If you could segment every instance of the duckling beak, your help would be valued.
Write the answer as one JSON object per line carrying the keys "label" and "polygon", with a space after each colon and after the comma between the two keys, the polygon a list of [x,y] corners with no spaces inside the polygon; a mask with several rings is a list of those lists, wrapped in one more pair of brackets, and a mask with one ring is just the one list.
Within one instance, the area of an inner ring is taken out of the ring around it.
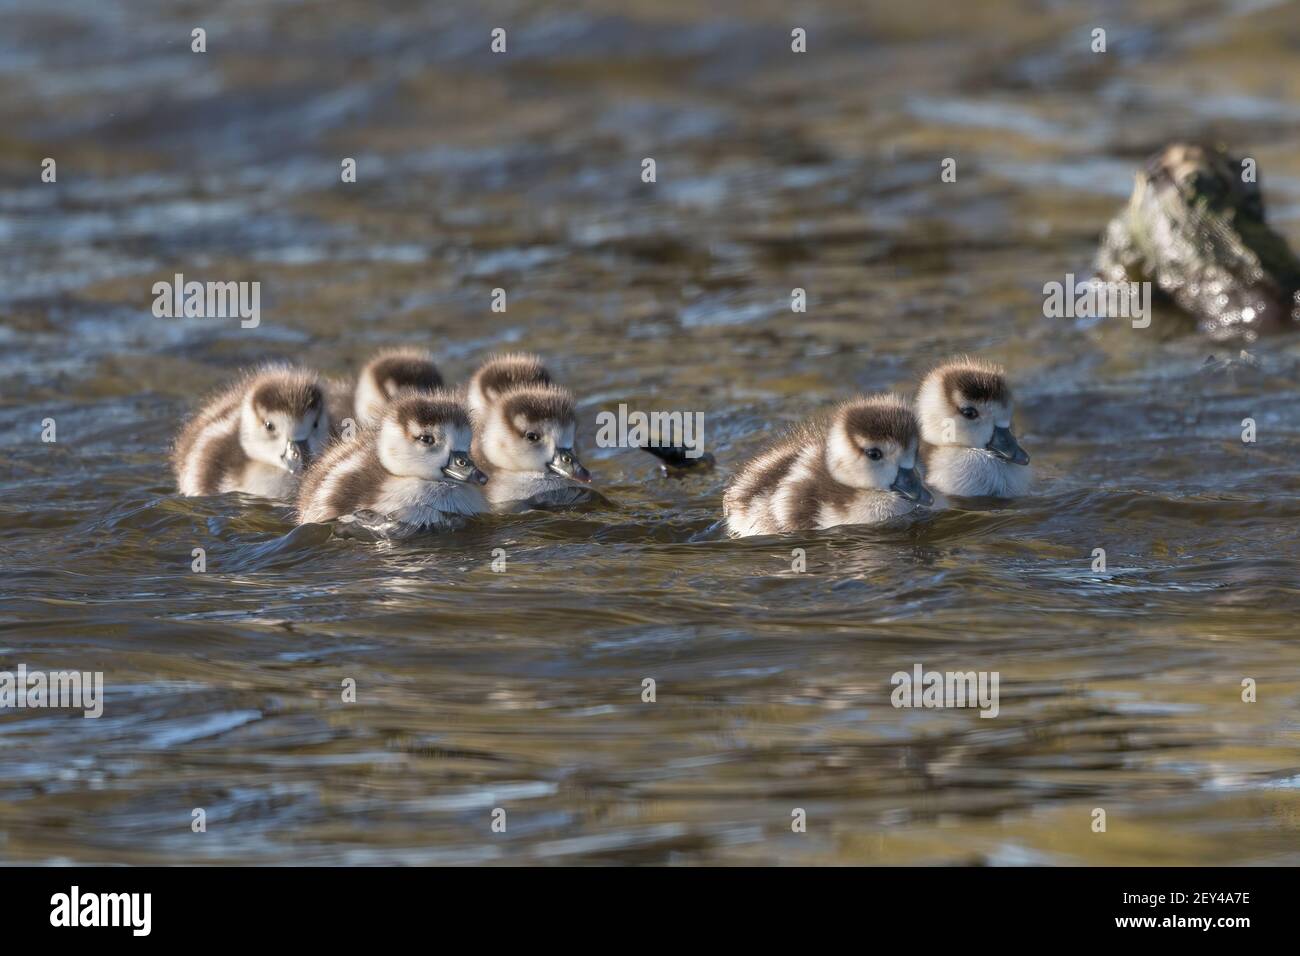
{"label": "duckling beak", "polygon": [[933,503],[933,496],[925,486],[914,468],[899,468],[896,478],[891,486],[891,490],[909,500],[915,501],[922,505],[928,506]]}
{"label": "duckling beak", "polygon": [[555,474],[584,483],[590,483],[591,479],[590,472],[581,464],[572,448],[557,448],[554,456],[548,464],[548,468]]}
{"label": "duckling beak", "polygon": [[1027,465],[1030,459],[1008,427],[996,426],[986,448],[1002,459],[1018,465]]}
{"label": "duckling beak", "polygon": [[457,482],[474,483],[481,485],[486,484],[489,477],[477,467],[466,453],[452,453],[448,464],[443,469],[444,475]]}
{"label": "duckling beak", "polygon": [[286,445],[281,457],[290,473],[296,475],[301,474],[311,460],[311,452],[307,440],[298,441],[290,440]]}

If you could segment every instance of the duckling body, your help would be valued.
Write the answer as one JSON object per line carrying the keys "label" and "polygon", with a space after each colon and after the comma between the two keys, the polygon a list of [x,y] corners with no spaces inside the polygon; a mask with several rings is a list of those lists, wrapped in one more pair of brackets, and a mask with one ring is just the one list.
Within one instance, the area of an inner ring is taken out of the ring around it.
{"label": "duckling body", "polygon": [[806,423],[744,466],[724,495],[723,507],[729,533],[735,537],[822,529],[847,524],[875,524],[908,514],[932,500],[915,471],[918,440],[917,424],[909,408],[898,397],[885,395],[852,400],[836,408],[828,423]]}
{"label": "duckling body", "polygon": [[525,508],[531,506],[544,506],[559,507],[580,503],[588,497],[589,491],[579,483],[557,476],[534,474],[521,474],[497,470],[490,473],[490,478],[496,482],[496,487],[485,488],[485,493],[494,510],[514,510],[507,506],[515,505]]}
{"label": "duckling body", "polygon": [[354,398],[355,386],[350,379],[334,376],[323,378],[322,383],[331,425],[330,439],[346,438],[350,440],[360,426],[357,421],[354,406]]}
{"label": "duckling body", "polygon": [[401,395],[387,407],[376,426],[359,433],[354,441],[335,444],[304,480],[298,500],[299,524],[323,522],[369,510],[411,527],[438,527],[488,509],[481,487],[487,479],[470,458],[471,430],[468,413],[456,397],[446,392]]}
{"label": "duckling body", "polygon": [[1011,430],[1014,407],[1013,397],[1002,368],[972,358],[958,358],[937,366],[923,380],[915,403],[924,445],[922,451],[926,483],[945,496],[1015,498],[1027,494],[1032,480],[1029,458]]}
{"label": "duckling body", "polygon": [[926,482],[937,492],[949,496],[1013,499],[1027,495],[1032,479],[1032,470],[1027,466],[1014,465],[983,449],[927,446],[922,447],[922,458]]}
{"label": "duckling body", "polygon": [[314,371],[286,366],[271,365],[250,372],[207,401],[184,425],[173,448],[172,463],[180,494],[188,496],[213,495],[232,491],[287,500],[296,494],[302,473],[327,445],[331,425],[320,380]]}
{"label": "duckling body", "polygon": [[522,505],[573,505],[589,496],[590,474],[578,459],[575,449],[576,413],[573,396],[567,390],[551,385],[535,385],[494,392],[487,396],[483,411],[475,417],[474,456],[490,479],[485,490],[489,501],[496,510],[515,510]]}

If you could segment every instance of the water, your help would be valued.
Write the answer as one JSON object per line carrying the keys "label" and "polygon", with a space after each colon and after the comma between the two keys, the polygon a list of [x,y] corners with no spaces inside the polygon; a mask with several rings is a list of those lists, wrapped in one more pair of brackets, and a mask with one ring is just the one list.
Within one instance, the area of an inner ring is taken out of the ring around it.
{"label": "water", "polygon": [[[794,19],[777,4],[593,3],[563,15],[539,5],[234,4],[188,16],[166,3],[6,4],[0,72],[0,668],[103,670],[104,717],[13,710],[0,717],[0,860],[9,862],[1258,864],[1300,862],[1300,646],[1296,645],[1300,342],[1295,335],[1257,343],[1247,361],[1161,312],[1150,330],[1042,317],[1042,283],[1087,273],[1097,238],[1144,155],[1177,135],[1217,137],[1258,160],[1273,221],[1300,242],[1300,10],[1294,2],[1182,5],[946,3],[804,5]],[[165,461],[169,441],[198,396],[250,362],[281,356],[347,374],[382,344],[428,344],[456,380],[498,347],[535,349],[580,396],[585,455],[610,505],[486,520],[460,534],[375,545],[293,525],[287,508],[250,499],[178,499]],[[1006,363],[1020,394],[1018,431],[1041,476],[1036,495],[1007,507],[937,514],[909,525],[729,542],[716,529],[726,477],[780,428],[859,390],[908,389],[933,361],[966,350]],[[716,471],[665,481],[642,452],[593,448],[596,412],[618,406],[702,410]],[[189,278],[261,281],[263,324],[153,318],[151,284],[181,271]],[[928,669],[999,671],[1000,713],[892,708],[890,674]],[[508,56],[486,52],[492,27],[508,27]],[[1089,53],[1090,28],[1108,26],[1110,53]],[[791,25],[808,29],[809,54],[789,53]],[[208,29],[208,54],[188,52],[193,26]],[[943,156],[958,158],[958,183],[938,182]],[[58,184],[38,182],[42,157],[58,160]],[[358,159],[358,183],[338,182],[343,156]],[[792,288],[808,290],[808,313],[789,313]],[[645,156],[657,159],[658,183],[640,183]],[[508,312],[489,311],[493,288],[508,290]],[[42,419],[55,418],[58,443],[40,442]],[[792,809],[807,811],[808,833],[791,833]],[[1258,442],[1240,441],[1243,418],[1257,421]],[[192,809],[206,809],[207,833],[191,832]],[[1245,677],[1258,681],[1258,702],[1240,700]]]}

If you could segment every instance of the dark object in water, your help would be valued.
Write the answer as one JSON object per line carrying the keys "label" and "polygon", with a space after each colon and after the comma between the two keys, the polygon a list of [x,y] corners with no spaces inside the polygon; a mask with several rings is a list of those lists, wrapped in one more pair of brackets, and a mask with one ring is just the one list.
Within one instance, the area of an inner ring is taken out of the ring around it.
{"label": "dark object in water", "polygon": [[638,447],[660,459],[660,470],[665,477],[690,470],[709,470],[715,465],[714,455],[706,452],[694,457],[688,455],[689,449],[683,446],[676,445],[662,446],[647,444]]}
{"label": "dark object in water", "polygon": [[1098,277],[1109,282],[1150,282],[1184,311],[1195,317],[1201,331],[1217,338],[1243,337],[1252,341],[1261,333],[1289,328],[1300,319],[1300,262],[1282,237],[1265,222],[1262,196],[1252,160],[1239,160],[1218,149],[1176,142],[1157,152],[1137,174],[1129,204],[1107,225],[1096,260]]}

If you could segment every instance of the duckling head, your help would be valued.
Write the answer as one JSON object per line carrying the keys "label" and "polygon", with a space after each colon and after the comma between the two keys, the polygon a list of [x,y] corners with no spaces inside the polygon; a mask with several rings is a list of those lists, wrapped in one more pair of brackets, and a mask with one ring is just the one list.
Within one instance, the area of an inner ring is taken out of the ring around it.
{"label": "duckling head", "polygon": [[478,421],[480,425],[480,444],[485,459],[492,467],[506,471],[551,474],[585,483],[590,482],[591,475],[578,458],[575,450],[576,412],[573,396],[568,390],[554,386],[536,386],[505,391],[496,398]]}
{"label": "duckling head", "polygon": [[373,424],[381,418],[385,409],[399,393],[410,390],[428,392],[440,388],[444,382],[430,354],[424,350],[412,348],[396,348],[379,352],[363,368],[357,382],[354,404],[359,423],[363,426]]}
{"label": "duckling head", "polygon": [[241,404],[239,438],[241,446],[250,459],[299,475],[323,450],[328,440],[330,422],[322,387],[315,373],[302,369],[272,366],[253,374],[249,381]]}
{"label": "duckling head", "polygon": [[526,353],[496,355],[482,365],[471,378],[468,389],[467,401],[471,415],[477,419],[486,414],[490,406],[506,392],[517,389],[553,385],[552,377],[538,356]]}
{"label": "duckling head", "polygon": [[387,407],[380,421],[377,440],[377,452],[380,463],[391,475],[431,481],[448,480],[480,485],[486,483],[488,477],[476,467],[470,456],[472,432],[468,412],[452,394],[439,390],[427,394],[415,393],[401,395]]}
{"label": "duckling head", "polygon": [[918,426],[912,411],[902,399],[894,395],[881,395],[852,400],[840,406],[834,414],[826,437],[826,465],[832,477],[842,484],[861,490],[893,493],[923,505],[932,504],[933,498],[916,471],[919,438]]}
{"label": "duckling head", "polygon": [[922,438],[931,445],[979,449],[1012,464],[1027,465],[1030,458],[1017,441],[1011,429],[1014,406],[1013,398],[1002,368],[966,356],[942,364],[931,371],[923,381],[916,399]]}

